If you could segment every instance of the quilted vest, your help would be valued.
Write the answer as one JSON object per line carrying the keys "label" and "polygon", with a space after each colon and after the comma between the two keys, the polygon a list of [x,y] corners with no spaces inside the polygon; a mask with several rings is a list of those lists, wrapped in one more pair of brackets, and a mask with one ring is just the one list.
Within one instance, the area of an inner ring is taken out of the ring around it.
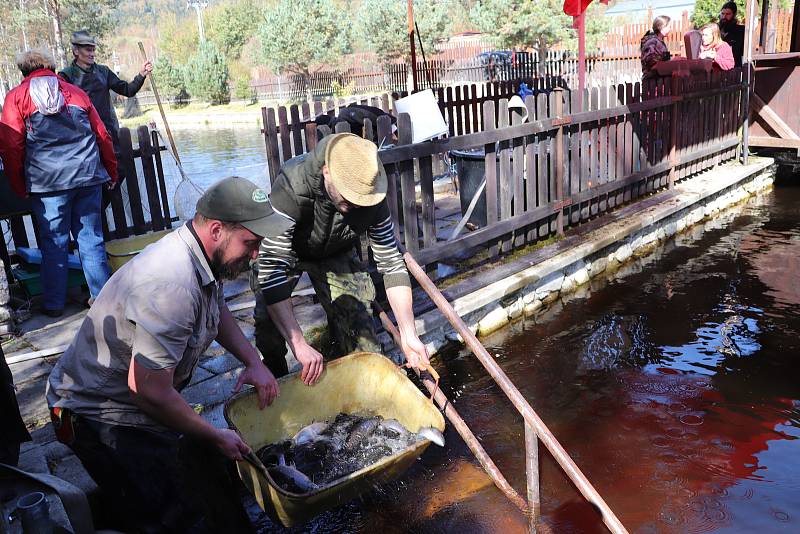
{"label": "quilted vest", "polygon": [[375,220],[380,212],[389,213],[384,200],[376,206],[353,209],[346,214],[339,213],[328,196],[323,184],[322,168],[325,162],[325,149],[331,137],[329,136],[320,141],[314,151],[294,158],[284,163],[272,187],[270,199],[276,209],[286,214],[296,221],[293,239],[293,249],[300,260],[317,260],[326,258],[354,247],[358,236],[363,233],[372,225],[380,221]]}

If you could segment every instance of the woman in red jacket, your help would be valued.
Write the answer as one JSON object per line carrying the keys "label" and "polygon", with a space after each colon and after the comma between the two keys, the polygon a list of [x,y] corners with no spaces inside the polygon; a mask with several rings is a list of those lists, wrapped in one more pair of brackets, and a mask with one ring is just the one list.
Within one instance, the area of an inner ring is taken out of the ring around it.
{"label": "woman in red jacket", "polygon": [[735,66],[735,62],[731,46],[721,39],[720,29],[717,23],[711,23],[704,25],[701,29],[701,34],[702,38],[699,56],[699,59],[709,59],[713,60],[714,68],[718,70],[726,71],[730,70]]}

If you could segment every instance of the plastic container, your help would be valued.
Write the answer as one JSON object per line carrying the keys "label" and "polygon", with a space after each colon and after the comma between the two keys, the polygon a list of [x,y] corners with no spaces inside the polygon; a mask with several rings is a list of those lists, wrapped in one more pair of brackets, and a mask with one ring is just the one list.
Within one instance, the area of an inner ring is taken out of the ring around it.
{"label": "plastic container", "polygon": [[106,242],[106,250],[112,272],[115,272],[139,253],[148,245],[157,241],[172,231],[172,228],[160,231],[113,240]]}
{"label": "plastic container", "polygon": [[[456,167],[456,171],[459,179],[459,191],[461,210],[463,216],[466,212],[476,192],[485,178],[485,150],[481,148],[468,150],[454,150],[450,152],[450,156]],[[487,225],[487,213],[486,192],[484,188],[472,213],[467,222],[480,227]],[[496,176],[500,177],[499,155],[498,151]],[[499,179],[497,185],[497,197],[499,200]]]}
{"label": "plastic container", "polygon": [[[252,389],[230,399],[225,405],[224,416],[230,427],[236,430],[254,451],[268,445],[291,437],[308,424],[319,421],[332,421],[338,413],[368,413],[396,419],[414,433],[425,427],[434,427],[444,432],[445,422],[439,411],[392,361],[379,354],[363,352],[349,355],[328,363],[319,381],[312,387],[306,386],[297,374],[279,378],[280,395],[269,407],[259,411],[256,392]],[[424,440],[308,494],[297,494],[284,490],[246,461],[237,462],[240,477],[259,505],[273,519],[288,527],[301,524],[323,512],[348,502],[363,492],[372,490],[374,485],[400,476],[424,451],[431,442]]]}

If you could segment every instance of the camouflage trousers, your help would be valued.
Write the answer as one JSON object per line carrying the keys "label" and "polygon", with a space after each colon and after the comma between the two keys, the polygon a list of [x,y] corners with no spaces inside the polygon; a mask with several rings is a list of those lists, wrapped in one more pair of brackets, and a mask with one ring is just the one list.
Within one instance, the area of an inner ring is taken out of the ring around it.
{"label": "camouflage trousers", "polygon": [[[328,339],[324,341],[320,351],[326,358],[335,358],[358,351],[382,352],[382,346],[378,343],[372,312],[372,303],[375,298],[375,288],[370,276],[355,255],[355,251],[351,250],[319,261],[299,261],[294,271],[287,273],[290,277],[295,277],[294,286],[303,272],[308,274],[318,299],[326,314]],[[269,315],[261,291],[255,289],[255,265],[252,278],[256,302],[254,313],[256,346],[261,353],[264,363],[277,378],[289,373],[286,359],[287,347],[283,337]]]}

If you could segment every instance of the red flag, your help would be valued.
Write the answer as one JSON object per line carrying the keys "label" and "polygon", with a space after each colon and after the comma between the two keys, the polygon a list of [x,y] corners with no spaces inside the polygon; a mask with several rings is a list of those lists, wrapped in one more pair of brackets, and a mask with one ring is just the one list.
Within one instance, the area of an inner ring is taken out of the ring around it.
{"label": "red flag", "polygon": [[[592,0],[564,0],[563,10],[565,14],[575,17],[579,16],[585,11]],[[606,5],[608,4],[609,0],[600,0],[600,2]]]}
{"label": "red flag", "polygon": [[580,16],[586,9],[592,0],[564,0],[564,4],[563,9],[565,14],[575,17]]}

